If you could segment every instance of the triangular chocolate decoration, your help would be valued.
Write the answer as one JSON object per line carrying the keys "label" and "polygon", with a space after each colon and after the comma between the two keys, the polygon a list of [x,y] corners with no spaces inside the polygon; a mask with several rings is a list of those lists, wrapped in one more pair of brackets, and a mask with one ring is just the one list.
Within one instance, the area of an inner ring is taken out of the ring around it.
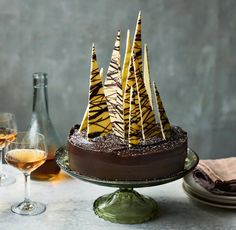
{"label": "triangular chocolate decoration", "polygon": [[80,132],[86,129],[87,129],[88,119],[88,113],[89,105],[88,105],[85,112],[80,126],[79,131]]}
{"label": "triangular chocolate decoration", "polygon": [[[83,130],[87,129],[88,121],[88,116],[89,104],[88,104],[82,120],[79,131],[80,132]],[[101,79],[103,79],[103,68],[101,68],[100,73]]]}
{"label": "triangular chocolate decoration", "polygon": [[108,69],[107,76],[106,80],[104,84],[104,88],[106,97],[111,121],[113,130],[113,133],[118,137],[122,139],[124,139],[124,133],[123,108],[122,81],[121,77],[120,60],[120,31],[118,31],[112,55],[110,64]]}
{"label": "triangular chocolate decoration", "polygon": [[88,116],[88,122],[87,135],[89,140],[93,139],[93,138],[105,135],[111,132],[112,128],[106,100],[104,92],[102,83],[102,79],[100,75],[98,66],[96,58],[96,54],[94,45],[93,44],[92,51],[91,65],[90,78],[89,103]]}
{"label": "triangular chocolate decoration", "polygon": [[[137,88],[136,83],[134,72],[133,63],[133,59],[131,56],[131,61],[129,66],[128,77],[126,83],[125,91],[124,96],[124,116],[125,132],[125,136],[126,140],[128,138],[129,124],[130,102],[130,99],[132,95],[131,94],[131,88],[133,88],[133,90],[137,92]],[[139,107],[137,104],[138,108],[137,113],[139,127],[141,127],[141,120]]]}
{"label": "triangular chocolate decoration", "polygon": [[127,77],[128,79],[129,66],[131,58],[131,44],[130,31],[128,30],[127,32],[126,47],[124,60],[123,64],[122,73],[122,86],[123,96],[124,94],[126,85]]}
{"label": "triangular chocolate decoration", "polygon": [[134,60],[134,70],[138,92],[140,110],[141,114],[141,119],[142,131],[143,139],[145,140],[148,138],[155,136],[161,136],[161,132],[157,124],[155,119],[155,115],[150,103],[149,99],[145,86],[143,76],[140,70],[138,63]]}
{"label": "triangular chocolate decoration", "polygon": [[148,48],[146,43],[144,46],[144,63],[143,70],[144,82],[146,89],[149,99],[152,109],[153,109],[152,92],[151,87],[150,74],[149,61]]}
{"label": "triangular chocolate decoration", "polygon": [[137,21],[136,26],[134,37],[132,49],[132,54],[135,62],[139,65],[139,69],[140,69],[142,75],[142,48],[141,31],[141,12],[140,10]]}
{"label": "triangular chocolate decoration", "polygon": [[156,98],[156,102],[158,106],[158,115],[160,122],[161,129],[162,133],[163,139],[167,139],[170,135],[171,131],[171,126],[165,111],[160,95],[155,83],[154,81],[153,83],[153,87],[155,92]]}
{"label": "triangular chocolate decoration", "polygon": [[129,130],[128,134],[129,146],[131,147],[139,144],[140,142],[139,134],[140,132],[140,127],[138,123],[139,121],[138,122],[139,117],[137,115],[139,114],[138,97],[137,91],[132,87],[130,93],[130,102],[129,119]]}

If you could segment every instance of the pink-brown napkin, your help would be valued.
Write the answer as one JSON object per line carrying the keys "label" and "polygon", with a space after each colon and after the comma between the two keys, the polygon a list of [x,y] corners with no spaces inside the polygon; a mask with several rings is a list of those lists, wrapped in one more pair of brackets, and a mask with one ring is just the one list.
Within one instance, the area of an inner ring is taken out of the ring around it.
{"label": "pink-brown napkin", "polygon": [[208,190],[213,193],[219,194],[230,195],[236,195],[236,157],[232,157],[228,158],[212,160],[200,160],[196,168],[194,169],[193,174],[195,181]]}

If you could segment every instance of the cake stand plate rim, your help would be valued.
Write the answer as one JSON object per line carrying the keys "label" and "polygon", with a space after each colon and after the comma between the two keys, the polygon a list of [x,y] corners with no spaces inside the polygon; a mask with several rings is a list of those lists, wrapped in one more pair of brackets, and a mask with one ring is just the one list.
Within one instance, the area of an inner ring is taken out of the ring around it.
{"label": "cake stand plate rim", "polygon": [[185,160],[185,165],[184,169],[172,175],[162,178],[155,178],[150,180],[136,181],[114,181],[102,180],[97,178],[85,176],[80,174],[74,170],[70,169],[69,164],[67,160],[68,158],[68,154],[66,145],[62,145],[56,152],[55,157],[57,163],[62,170],[69,175],[77,179],[78,179],[95,184],[103,186],[105,186],[123,188],[130,188],[147,187],[159,185],[171,182],[179,179],[183,177],[192,171],[198,163],[199,159],[198,155],[190,148],[188,148],[187,156]]}

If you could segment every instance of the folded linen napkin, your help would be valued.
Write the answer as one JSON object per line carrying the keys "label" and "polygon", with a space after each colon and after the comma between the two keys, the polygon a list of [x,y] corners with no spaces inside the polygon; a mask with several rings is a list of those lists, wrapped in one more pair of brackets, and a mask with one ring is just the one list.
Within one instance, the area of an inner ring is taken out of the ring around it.
{"label": "folded linen napkin", "polygon": [[231,157],[229,158],[220,159],[212,160],[200,160],[196,168],[194,169],[193,174],[195,181],[209,191],[213,193],[225,195],[236,195],[236,157]]}

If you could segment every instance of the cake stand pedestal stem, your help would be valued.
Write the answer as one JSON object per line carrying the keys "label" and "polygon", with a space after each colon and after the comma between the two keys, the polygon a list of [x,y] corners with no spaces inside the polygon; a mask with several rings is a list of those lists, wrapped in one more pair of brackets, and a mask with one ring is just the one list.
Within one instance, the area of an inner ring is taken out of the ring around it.
{"label": "cake stand pedestal stem", "polygon": [[131,188],[121,188],[114,192],[110,194],[104,195],[95,200],[93,207],[95,214],[104,219],[105,220],[116,223],[129,224],[135,224],[145,222],[156,217],[158,213],[158,206],[155,200],[149,197],[142,195],[135,191]]}

